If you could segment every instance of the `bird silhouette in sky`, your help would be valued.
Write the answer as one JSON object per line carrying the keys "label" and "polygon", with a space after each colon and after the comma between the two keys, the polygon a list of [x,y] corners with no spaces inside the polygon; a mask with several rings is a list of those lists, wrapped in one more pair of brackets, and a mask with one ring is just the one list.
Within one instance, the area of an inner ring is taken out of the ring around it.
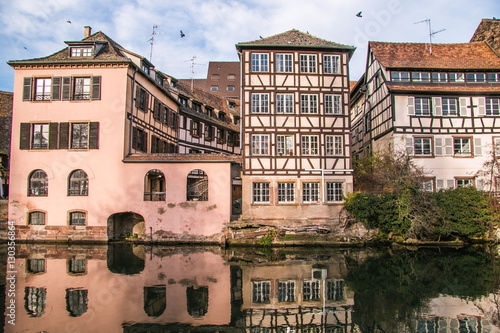
{"label": "bird silhouette in sky", "polygon": [[356,16],[358,17],[362,17],[362,11],[361,11],[357,13]]}
{"label": "bird silhouette in sky", "polygon": [[180,34],[181,38],[185,37],[185,35],[182,30],[180,30]]}
{"label": "bird silhouette in sky", "polygon": [[68,18],[67,23],[71,24],[71,22]]}

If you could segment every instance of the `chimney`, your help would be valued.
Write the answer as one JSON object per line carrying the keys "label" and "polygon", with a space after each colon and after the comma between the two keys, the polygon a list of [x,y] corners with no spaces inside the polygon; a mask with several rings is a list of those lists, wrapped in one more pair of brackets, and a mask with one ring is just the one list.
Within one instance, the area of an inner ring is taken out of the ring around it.
{"label": "chimney", "polygon": [[84,29],[84,38],[86,38],[90,36],[91,34],[91,30],[93,29],[89,26],[85,26]]}

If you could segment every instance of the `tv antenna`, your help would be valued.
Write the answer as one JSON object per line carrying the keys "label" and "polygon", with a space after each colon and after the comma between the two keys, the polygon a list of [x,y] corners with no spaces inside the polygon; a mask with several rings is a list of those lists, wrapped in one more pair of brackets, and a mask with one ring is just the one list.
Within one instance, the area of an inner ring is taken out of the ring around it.
{"label": "tv antenna", "polygon": [[431,26],[431,21],[428,17],[426,20],[418,21],[420,22],[416,22],[413,24],[418,24],[420,23],[427,22],[429,29],[429,33],[430,49],[430,54],[432,54],[432,37],[436,34],[445,30],[447,29],[443,29],[436,31],[432,31]]}
{"label": "tv antenna", "polygon": [[153,31],[151,35],[150,34],[151,38],[147,41],[149,41],[151,45],[150,58],[150,62],[152,62],[153,49],[154,41],[154,37],[155,35],[164,34],[163,32],[157,32],[156,29],[157,29],[161,26],[155,24],[154,26],[153,24]]}
{"label": "tv antenna", "polygon": [[192,59],[186,60],[191,62],[190,69],[191,67],[191,92],[195,91],[194,90],[194,69],[195,65],[203,65],[200,63],[196,63],[195,60],[202,57],[203,56],[199,56],[193,55]]}

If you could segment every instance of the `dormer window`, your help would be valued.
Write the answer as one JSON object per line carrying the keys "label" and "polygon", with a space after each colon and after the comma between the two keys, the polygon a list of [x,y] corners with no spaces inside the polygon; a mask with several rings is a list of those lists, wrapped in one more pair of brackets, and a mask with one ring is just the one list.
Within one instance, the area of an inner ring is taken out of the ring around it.
{"label": "dormer window", "polygon": [[178,98],[179,103],[184,106],[187,107],[188,105],[188,99],[184,97],[179,95]]}
{"label": "dormer window", "polygon": [[219,120],[224,121],[225,121],[225,113],[221,111],[220,111],[218,115]]}
{"label": "dormer window", "polygon": [[92,47],[72,47],[70,48],[71,52],[71,57],[92,57],[92,53],[93,49]]}
{"label": "dormer window", "polygon": [[150,70],[149,66],[147,66],[144,62],[142,65],[142,70],[149,75],[150,75]]}

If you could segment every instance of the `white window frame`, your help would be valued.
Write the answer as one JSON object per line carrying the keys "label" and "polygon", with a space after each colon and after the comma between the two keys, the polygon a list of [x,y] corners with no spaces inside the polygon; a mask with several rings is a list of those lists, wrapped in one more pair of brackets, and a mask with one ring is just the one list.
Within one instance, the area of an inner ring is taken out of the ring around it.
{"label": "white window frame", "polygon": [[269,113],[269,94],[265,93],[253,93],[251,96],[251,113],[258,114]]}
{"label": "white window frame", "polygon": [[[430,116],[431,112],[431,103],[430,98],[426,97],[415,97],[415,105],[414,103],[415,111],[415,115],[418,116]],[[428,103],[423,103],[426,102]]]}
{"label": "white window frame", "polygon": [[280,53],[276,54],[276,72],[281,73],[289,73],[293,72],[293,54],[283,53]]}
{"label": "white window frame", "polygon": [[343,202],[343,183],[341,182],[328,181],[327,183],[326,181],[326,194],[327,198],[326,199],[327,203],[339,203]]}
{"label": "white window frame", "polygon": [[[442,114],[442,116],[456,116],[458,115],[458,111],[459,105],[458,98],[447,98],[443,97],[441,100]],[[452,101],[455,103],[450,103],[450,101]]]}
{"label": "white window frame", "polygon": [[295,302],[295,281],[278,281],[278,302]]}
{"label": "white window frame", "polygon": [[453,137],[453,155],[459,157],[468,157],[472,156],[472,137]]}
{"label": "white window frame", "polygon": [[325,138],[325,155],[328,156],[342,156],[344,155],[343,150],[343,139],[342,135],[326,135]]}
{"label": "white window frame", "polygon": [[336,74],[340,73],[340,56],[338,55],[324,55],[323,58],[323,70],[324,74]]}
{"label": "white window frame", "polygon": [[409,72],[394,71],[390,73],[391,81],[396,82],[409,82],[411,81],[410,74]]}
{"label": "white window frame", "polygon": [[269,155],[269,150],[270,136],[267,134],[253,134],[251,137],[251,155]]}
{"label": "white window frame", "polygon": [[466,73],[466,82],[469,83],[486,83],[486,74],[484,73]]}
{"label": "white window frame", "polygon": [[438,73],[434,72],[436,73],[431,73],[432,82],[448,82],[448,75],[447,73],[437,72]]}
{"label": "white window frame", "polygon": [[325,115],[326,114],[334,114],[338,115],[342,114],[341,103],[341,95],[333,95],[329,94],[324,96]]}
{"label": "white window frame", "polygon": [[51,78],[35,78],[35,97],[34,95],[35,101],[46,101],[51,100],[51,96],[52,80]]}
{"label": "white window frame", "polygon": [[270,203],[270,183],[268,182],[253,182],[252,185],[252,203]]}
{"label": "white window frame", "polygon": [[32,123],[30,149],[43,150],[49,149],[49,127],[50,127],[48,123]]}
{"label": "white window frame", "polygon": [[500,98],[486,98],[486,115],[491,116],[496,116],[500,115]]}
{"label": "white window frame", "polygon": [[431,76],[429,72],[411,72],[411,80],[414,82],[431,82]]}
{"label": "white window frame", "polygon": [[295,148],[294,141],[294,136],[292,135],[277,135],[276,138],[276,151],[277,155],[282,156],[290,156],[294,155],[294,146]]}
{"label": "white window frame", "polygon": [[465,82],[465,77],[464,73],[449,73],[448,75],[448,79],[450,83],[461,83]]}
{"label": "white window frame", "polygon": [[300,72],[303,73],[316,73],[317,71],[317,59],[316,54],[302,54],[299,56],[300,60]]}
{"label": "white window frame", "polygon": [[318,203],[320,200],[320,183],[318,182],[303,182],[302,185],[302,202],[305,203]]}
{"label": "white window frame", "polygon": [[301,154],[307,156],[314,156],[319,154],[319,136],[315,135],[302,135],[301,140]]}
{"label": "white window frame", "polygon": [[90,100],[91,81],[91,77],[76,77],[74,78],[73,87],[73,100]]}
{"label": "white window frame", "polygon": [[[432,150],[433,145],[432,138],[428,137],[415,137],[413,138],[414,144],[414,156],[432,156],[433,154],[433,148]],[[429,150],[424,149],[427,147],[425,147],[427,145],[428,149]],[[426,144],[424,141],[428,142]]]}
{"label": "white window frame", "polygon": [[72,47],[70,48],[71,52],[70,57],[92,57],[93,49],[93,47]]}
{"label": "white window frame", "polygon": [[279,114],[293,114],[294,112],[294,103],[293,94],[276,94],[276,113]]}
{"label": "white window frame", "polygon": [[252,281],[252,302],[255,303],[269,303],[270,301],[270,296],[271,282],[269,281]]}
{"label": "white window frame", "polygon": [[280,204],[286,204],[295,203],[295,182],[277,182],[277,203]]}
{"label": "white window frame", "polygon": [[462,187],[470,187],[474,186],[474,179],[472,178],[455,178],[455,188]]}
{"label": "white window frame", "polygon": [[318,95],[316,94],[303,94],[300,96],[301,100],[301,113],[304,114],[317,114],[318,112]]}
{"label": "white window frame", "polygon": [[251,56],[251,66],[252,72],[268,72],[269,68],[269,54],[267,53],[252,53]]}

